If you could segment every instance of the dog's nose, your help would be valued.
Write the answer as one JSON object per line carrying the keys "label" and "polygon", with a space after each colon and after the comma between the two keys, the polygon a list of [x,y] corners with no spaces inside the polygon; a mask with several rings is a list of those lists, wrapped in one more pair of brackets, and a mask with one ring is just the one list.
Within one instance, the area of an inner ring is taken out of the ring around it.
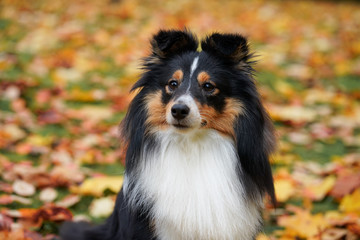
{"label": "dog's nose", "polygon": [[171,109],[172,116],[176,119],[179,120],[183,119],[189,114],[190,110],[190,109],[187,105],[183,104],[175,104]]}

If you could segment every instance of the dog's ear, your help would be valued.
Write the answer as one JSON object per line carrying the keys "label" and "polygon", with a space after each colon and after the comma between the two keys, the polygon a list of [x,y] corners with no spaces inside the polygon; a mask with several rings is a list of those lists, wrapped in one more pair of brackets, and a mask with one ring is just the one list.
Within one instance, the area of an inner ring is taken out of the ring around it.
{"label": "dog's ear", "polygon": [[151,43],[153,54],[154,55],[160,58],[166,58],[183,52],[190,51],[196,51],[198,47],[198,41],[195,35],[193,35],[190,31],[186,30],[182,31],[176,30],[160,30],[157,34],[152,37]]}
{"label": "dog's ear", "polygon": [[276,205],[276,200],[271,169],[269,160],[270,156],[274,151],[276,147],[276,142],[273,125],[269,116],[259,100],[256,100],[254,105],[249,109],[247,109],[245,114],[240,116],[239,117],[235,125],[236,140],[237,150],[242,169],[242,172],[248,175],[252,181],[245,184],[247,191],[251,194],[255,194],[253,184],[255,184],[262,194],[266,192],[268,193],[274,206]]}
{"label": "dog's ear", "polygon": [[252,63],[248,60],[254,55],[249,52],[249,48],[247,40],[245,37],[239,34],[225,34],[215,33],[205,38],[201,43],[202,50],[209,53],[221,58],[229,60],[236,64],[242,65]]}

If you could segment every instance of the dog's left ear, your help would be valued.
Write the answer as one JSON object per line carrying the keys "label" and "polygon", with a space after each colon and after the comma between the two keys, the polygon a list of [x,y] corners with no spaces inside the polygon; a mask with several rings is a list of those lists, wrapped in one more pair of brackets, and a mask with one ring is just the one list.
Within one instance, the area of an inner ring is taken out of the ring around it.
{"label": "dog's left ear", "polygon": [[154,55],[161,58],[171,57],[173,55],[188,51],[196,51],[198,47],[198,41],[195,35],[193,35],[190,31],[186,30],[182,31],[178,30],[161,30],[155,35],[151,41],[152,50]]}
{"label": "dog's left ear", "polygon": [[250,63],[247,61],[253,56],[249,51],[247,39],[243,36],[239,34],[225,34],[215,33],[205,38],[201,43],[202,50],[209,53],[222,58],[232,61],[233,63],[242,65],[246,63],[246,64]]}

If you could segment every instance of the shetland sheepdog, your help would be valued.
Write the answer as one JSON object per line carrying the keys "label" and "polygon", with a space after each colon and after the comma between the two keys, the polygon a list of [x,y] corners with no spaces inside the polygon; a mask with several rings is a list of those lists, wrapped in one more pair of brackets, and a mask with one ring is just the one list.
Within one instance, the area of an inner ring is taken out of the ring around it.
{"label": "shetland sheepdog", "polygon": [[183,240],[208,240],[212,239],[245,240],[254,239],[262,227],[261,213],[264,204],[263,200],[267,193],[274,205],[276,200],[269,158],[275,147],[273,125],[263,106],[254,80],[253,55],[250,51],[246,38],[238,34],[225,34],[215,33],[206,37],[199,43],[197,37],[187,30],[160,30],[151,40],[152,53],[143,62],[143,74],[133,87],[137,94],[131,103],[126,116],[120,125],[122,142],[126,150],[126,168],[123,187],[118,195],[113,213],[103,225],[91,227],[84,223],[66,223],[59,232],[63,240],[128,240],[132,239]]}

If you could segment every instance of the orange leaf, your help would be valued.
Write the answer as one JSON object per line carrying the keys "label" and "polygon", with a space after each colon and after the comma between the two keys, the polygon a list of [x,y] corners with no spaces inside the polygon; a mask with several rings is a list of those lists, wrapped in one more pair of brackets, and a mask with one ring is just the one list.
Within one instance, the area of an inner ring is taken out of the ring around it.
{"label": "orange leaf", "polygon": [[293,232],[293,237],[297,237],[310,238],[316,236],[322,230],[328,227],[328,223],[324,222],[324,216],[321,214],[311,215],[309,211],[300,209],[298,209],[294,215],[290,216],[283,216],[279,217],[278,222],[279,225],[285,227]]}

